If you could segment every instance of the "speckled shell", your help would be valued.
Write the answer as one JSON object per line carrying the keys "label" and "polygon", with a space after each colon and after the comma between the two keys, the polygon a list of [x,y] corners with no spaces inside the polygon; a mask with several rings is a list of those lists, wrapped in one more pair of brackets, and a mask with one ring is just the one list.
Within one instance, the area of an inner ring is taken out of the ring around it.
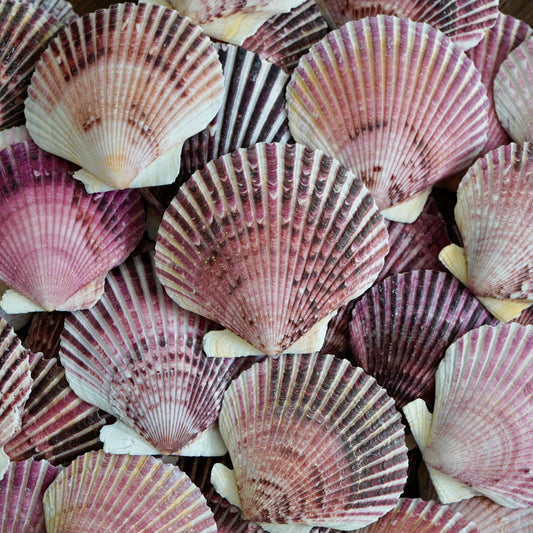
{"label": "speckled shell", "polygon": [[212,162],[192,176],[182,187],[165,213],[158,235],[155,260],[158,276],[171,297],[181,306],[218,322],[267,355],[276,355],[286,350],[316,323],[365,290],[373,283],[383,265],[383,259],[388,249],[386,228],[374,203],[363,184],[335,160],[301,145],[259,144],[248,150],[240,150]]}
{"label": "speckled shell", "polygon": [[400,533],[481,533],[477,526],[455,511],[434,501],[426,501],[419,499],[402,498],[396,508],[385,515],[376,522],[359,531],[363,533],[389,533],[393,532]]}
{"label": "speckled shell", "polygon": [[28,352],[22,346],[18,338],[11,327],[0,317],[0,389],[1,393],[0,412],[0,479],[6,470],[9,462],[3,450],[4,445],[20,430],[22,411],[29,395],[33,383],[30,370]]}
{"label": "speckled shell", "polygon": [[425,22],[446,34],[460,48],[466,50],[476,45],[483,37],[485,31],[494,25],[498,16],[498,8],[499,4],[497,0],[453,0],[445,2],[438,2],[430,0],[397,0],[393,2],[389,0],[315,0],[332,27],[338,27],[348,21],[381,14],[407,18],[417,22]]}
{"label": "speckled shell", "polygon": [[195,24],[199,24],[205,33],[219,41],[242,45],[244,39],[253,34],[270,18],[280,13],[284,13],[301,4],[305,0],[168,0],[149,0],[175,9],[191,19]]}
{"label": "speckled shell", "polygon": [[25,347],[35,353],[42,352],[46,358],[51,358],[58,357],[60,337],[64,326],[64,320],[67,315],[67,312],[53,312],[51,313],[37,313],[33,314],[24,342]]}
{"label": "speckled shell", "polygon": [[46,461],[38,461],[28,460],[23,462],[10,463],[7,471],[0,482],[0,530],[4,533],[45,533],[45,519],[42,500],[44,492],[57,475],[58,468],[51,465]]}
{"label": "speckled shell", "polygon": [[24,121],[24,101],[36,63],[57,30],[56,21],[40,10],[28,3],[19,2],[8,0],[1,0],[0,5],[0,41],[2,45],[0,53],[0,129],[21,125]]}
{"label": "speckled shell", "polygon": [[25,126],[15,126],[0,131],[0,150],[4,150],[7,146],[21,142],[25,142],[31,140],[31,138]]}
{"label": "speckled shell", "polygon": [[328,355],[316,355],[282,355],[254,365],[233,381],[225,396],[219,422],[221,431],[231,456],[243,511],[246,518],[263,523],[292,523],[332,527],[348,531],[371,523],[395,506],[402,491],[406,477],[407,458],[402,423],[392,401],[373,379],[347,362]]}
{"label": "speckled shell", "polygon": [[78,17],[71,3],[67,0],[23,0],[26,2],[50,14],[61,24],[68,24]]}
{"label": "speckled shell", "polygon": [[[499,146],[510,143],[511,139],[503,128],[496,114],[493,91],[494,79],[502,63],[507,57],[511,51],[532,35],[532,30],[526,23],[511,16],[500,13],[494,26],[486,31],[484,37],[479,44],[466,52],[469,57],[480,72],[482,77],[482,81],[486,88],[490,104],[488,111],[489,123],[488,140],[483,150],[486,153]],[[523,108],[520,113],[525,113]]]}
{"label": "speckled shell", "polygon": [[292,72],[296,66],[301,55],[307,52],[310,46],[325,36],[328,31],[327,24],[316,5],[314,0],[307,0],[289,12],[273,16],[268,20],[252,35],[243,42],[243,47],[256,53],[262,58],[276,64],[288,72]]}
{"label": "speckled shell", "polygon": [[[73,310],[93,305],[103,292],[103,281],[107,271],[120,263],[133,251],[144,231],[144,210],[139,193],[126,191],[94,195],[87,194],[81,184],[71,178],[75,167],[67,162],[40,150],[33,142],[14,144],[0,152],[0,225],[3,234],[0,243],[0,279],[25,299],[22,306],[23,310]],[[12,312],[5,304],[6,293],[1,301],[5,311]]]}
{"label": "speckled shell", "polygon": [[156,278],[152,262],[149,256],[136,256],[108,275],[103,298],[90,310],[74,313],[65,320],[65,327],[61,340],[60,356],[69,384],[79,397],[115,416],[150,442],[162,454],[177,454],[217,420],[225,388],[246,361],[239,360],[208,358],[202,353],[202,338],[207,331],[216,327],[210,321],[180,308],[167,296]]}
{"label": "speckled shell", "polygon": [[435,372],[449,345],[470,330],[485,324],[497,323],[472,293],[466,289],[450,273],[421,270],[391,276],[371,288],[354,305],[350,323],[351,357],[352,363],[363,368],[368,374],[373,376],[395,401],[398,408],[417,398],[422,398],[428,403],[433,404]]}
{"label": "speckled shell", "polygon": [[[483,495],[504,506],[515,508],[533,506],[533,482],[531,466],[533,462],[533,443],[531,439],[531,413],[533,409],[533,362],[531,355],[533,348],[533,326],[522,326],[518,324],[500,324],[496,326],[482,326],[466,334],[449,347],[436,375],[436,397],[433,415],[429,414],[420,399],[404,407],[404,412],[419,446],[440,499],[444,504],[477,495]],[[448,481],[450,477],[454,483],[454,492]]]}
{"label": "speckled shell", "polygon": [[25,104],[25,116],[31,136],[40,147],[84,167],[73,176],[82,181],[90,192],[172,183],[178,174],[181,148],[185,139],[203,129],[216,114],[222,101],[223,79],[220,62],[208,39],[199,28],[173,10],[153,5],[124,3],[86,15],[61,29],[37,64]]}
{"label": "speckled shell", "polygon": [[[290,130],[296,141],[322,150],[350,168],[368,187],[380,209],[384,210],[410,199],[445,177],[467,167],[481,151],[487,139],[489,101],[479,73],[469,59],[445,36],[429,25],[389,16],[377,16],[351,22],[330,33],[303,57],[292,76],[287,89],[287,101]],[[416,216],[407,219],[390,217],[399,221],[412,222]]]}
{"label": "speckled shell", "polygon": [[512,143],[489,152],[471,167],[463,179],[458,190],[455,218],[463,240],[467,264],[467,285],[476,295],[500,298],[523,299],[533,299],[533,242],[531,233],[523,229],[533,227],[533,145],[529,143],[521,144]]}
{"label": "speckled shell", "polygon": [[81,454],[100,448],[99,430],[107,422],[98,412],[96,408],[81,400],[72,390],[66,381],[64,369],[58,365],[57,360],[44,358],[42,353],[31,354],[30,361],[31,374],[33,381],[32,390],[22,413],[20,431],[6,443],[4,450],[13,462],[32,458],[36,460],[45,459],[55,465],[67,464]]}
{"label": "speckled shell", "polygon": [[176,467],[161,462],[149,456],[110,455],[102,452],[92,452],[79,457],[58,475],[44,494],[44,505],[47,533],[65,533],[73,531],[97,531],[101,533],[161,533],[171,531],[175,533],[216,533],[217,529],[212,514],[199,490],[184,473]]}
{"label": "speckled shell", "polygon": [[515,142],[533,142],[532,114],[531,110],[533,103],[533,38],[530,37],[512,51],[501,65],[494,79],[494,99],[497,115],[503,127]]}

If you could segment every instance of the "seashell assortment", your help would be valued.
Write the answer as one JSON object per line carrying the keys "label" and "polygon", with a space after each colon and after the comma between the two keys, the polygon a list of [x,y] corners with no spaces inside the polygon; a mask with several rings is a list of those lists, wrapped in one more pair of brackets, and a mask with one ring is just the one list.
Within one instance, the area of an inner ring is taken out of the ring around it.
{"label": "seashell assortment", "polygon": [[[368,531],[400,533],[533,531],[533,386],[533,342],[530,174],[533,152],[528,138],[513,133],[527,127],[531,27],[525,22],[499,12],[496,0],[365,2],[171,0],[174,4],[124,3],[96,9],[62,0],[0,0],[0,294],[0,530],[5,531],[178,531],[238,533]],[[457,193],[430,189],[437,181],[462,179]]]}

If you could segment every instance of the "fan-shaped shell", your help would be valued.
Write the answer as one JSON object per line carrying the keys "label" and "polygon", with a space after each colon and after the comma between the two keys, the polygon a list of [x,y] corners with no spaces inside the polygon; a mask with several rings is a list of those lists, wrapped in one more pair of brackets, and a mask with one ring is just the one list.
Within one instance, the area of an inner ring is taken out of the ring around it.
{"label": "fan-shaped shell", "polygon": [[25,126],[15,126],[0,131],[0,150],[3,150],[10,145],[31,140],[31,138]]}
{"label": "fan-shaped shell", "polygon": [[[526,23],[511,16],[500,13],[494,26],[487,30],[484,37],[477,46],[467,51],[467,55],[472,61],[481,74],[483,83],[486,87],[490,105],[488,110],[489,122],[488,140],[483,150],[486,153],[502,145],[510,143],[511,139],[503,128],[497,116],[494,101],[493,84],[497,73],[502,63],[508,56],[511,51],[532,35],[532,30]],[[521,108],[521,116],[526,111]]]}
{"label": "fan-shaped shell", "polygon": [[422,398],[429,403],[433,402],[435,372],[449,345],[470,330],[485,324],[496,322],[470,291],[466,290],[455,278],[448,273],[422,270],[391,276],[371,288],[354,305],[350,322],[351,362],[373,376],[395,401],[398,408],[417,398]]}
{"label": "fan-shaped shell", "polygon": [[321,320],[369,287],[383,266],[383,258],[388,249],[386,229],[374,203],[363,185],[339,163],[320,152],[298,145],[260,144],[248,150],[240,150],[212,162],[192,176],[182,187],[165,213],[158,235],[155,260],[158,276],[172,298],[181,306],[216,321],[244,339],[262,353],[272,355],[283,352]]}
{"label": "fan-shaped shell", "polygon": [[165,532],[216,533],[217,529],[212,514],[199,490],[186,475],[176,467],[161,462],[149,456],[110,455],[102,452],[92,452],[79,457],[65,469],[61,471],[44,494],[44,506],[46,521],[46,531],[50,533],[66,533],[72,531],[97,531],[101,533],[161,533]]}
{"label": "fan-shaped shell", "polygon": [[449,347],[436,375],[436,396],[433,416],[428,412],[422,400],[416,400],[404,407],[404,412],[419,446],[440,499],[444,504],[477,495],[485,495],[501,505],[515,508],[533,506],[533,444],[531,440],[531,414],[533,407],[533,326],[522,326],[518,324],[500,324],[496,326],[482,326],[466,334]]}
{"label": "fan-shaped shell", "polygon": [[301,4],[305,0],[231,0],[227,1],[215,0],[158,0],[152,3],[160,3],[176,10],[188,17],[195,23],[200,25],[205,33],[220,41],[241,45],[246,37],[252,35],[270,18],[280,13],[284,13]]}
{"label": "fan-shaped shell", "polygon": [[61,341],[60,356],[69,384],[80,398],[112,414],[146,439],[162,454],[176,454],[216,421],[225,389],[231,379],[242,366],[242,361],[207,358],[202,352],[202,339],[205,333],[216,326],[204,318],[179,308],[166,294],[156,278],[151,259],[146,256],[137,256],[109,274],[103,298],[90,310],[75,313],[67,318]]}
{"label": "fan-shaped shell", "polygon": [[469,59],[445,36],[429,25],[389,16],[377,16],[351,22],[330,33],[303,57],[293,74],[287,90],[289,125],[295,141],[320,149],[336,158],[355,173],[368,187],[380,209],[399,208],[406,201],[421,197],[419,209],[406,215],[387,210],[386,216],[398,221],[412,222],[421,211],[425,198],[422,192],[439,180],[468,166],[481,151],[486,141],[488,122],[487,111],[489,104],[479,73]]}
{"label": "fan-shaped shell", "polygon": [[[520,145],[512,143],[489,152],[471,167],[463,179],[458,190],[455,218],[463,241],[466,272],[464,278],[459,271],[457,276],[479,297],[497,299],[515,299],[529,305],[528,300],[533,299],[533,241],[529,232],[524,232],[524,228],[533,228],[533,145],[526,143]],[[456,267],[441,253],[446,265],[455,274]]]}
{"label": "fan-shaped shell", "polygon": [[484,32],[494,25],[499,13],[498,8],[499,4],[497,0],[454,0],[443,2],[437,2],[430,0],[396,0],[392,2],[388,0],[316,0],[317,4],[322,11],[332,27],[338,27],[349,21],[382,14],[405,18],[418,22],[425,22],[444,33],[460,48],[466,50],[476,45],[484,36]]}
{"label": "fan-shaped shell", "polygon": [[22,413],[20,431],[6,443],[4,450],[12,461],[21,461],[29,458],[49,460],[54,465],[67,464],[80,454],[100,448],[99,431],[106,422],[105,418],[101,417],[96,408],[81,400],[70,388],[65,378],[65,370],[57,364],[57,359],[47,359],[40,353],[30,356],[30,366],[33,383],[31,392]]}
{"label": "fan-shaped shell", "polygon": [[27,126],[33,139],[43,149],[74,162],[84,168],[75,174],[91,192],[104,190],[165,184],[173,182],[179,171],[179,158],[184,140],[205,127],[217,112],[222,100],[223,78],[217,54],[199,28],[173,10],[153,5],[124,3],[86,15],[61,29],[39,61],[29,89],[25,107]]}
{"label": "fan-shaped shell", "polygon": [[503,127],[515,142],[533,142],[532,116],[530,110],[533,103],[533,91],[532,87],[533,75],[533,38],[530,37],[512,51],[501,65],[494,79],[494,99],[497,115]]}
{"label": "fan-shaped shell", "polygon": [[64,326],[64,320],[68,312],[54,312],[48,313],[44,312],[33,314],[24,342],[25,347],[34,353],[42,352],[46,358],[51,358],[58,357],[60,337]]}
{"label": "fan-shaped shell", "polygon": [[1,0],[0,5],[0,41],[2,45],[0,52],[0,129],[21,125],[24,121],[24,101],[36,63],[57,30],[56,21],[47,14],[28,3],[5,0]]}
{"label": "fan-shaped shell", "polygon": [[81,184],[72,179],[74,166],[39,149],[32,141],[13,145],[0,152],[0,224],[3,234],[0,244],[0,279],[22,296],[22,304],[15,300],[13,309],[5,293],[1,304],[7,312],[62,309],[70,310],[94,304],[103,290],[103,281],[107,271],[123,261],[137,245],[144,230],[144,211],[140,195],[135,192],[113,192],[90,196]]}
{"label": "fan-shaped shell", "polygon": [[396,505],[406,479],[407,458],[402,423],[392,401],[375,381],[360,369],[330,355],[316,355],[282,355],[254,365],[233,381],[224,398],[219,424],[233,463],[239,495],[245,517],[260,523],[290,523],[332,527],[347,530],[368,525]]}
{"label": "fan-shaped shell", "polygon": [[6,473],[0,482],[0,530],[4,533],[45,533],[45,519],[42,500],[44,492],[57,475],[58,468],[51,465],[46,461],[39,461],[27,460],[27,461],[10,463]]}

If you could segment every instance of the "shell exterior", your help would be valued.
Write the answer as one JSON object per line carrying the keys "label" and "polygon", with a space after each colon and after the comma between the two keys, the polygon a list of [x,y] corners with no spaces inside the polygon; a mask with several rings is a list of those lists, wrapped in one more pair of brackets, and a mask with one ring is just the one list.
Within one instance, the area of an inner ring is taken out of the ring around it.
{"label": "shell exterior", "polygon": [[205,130],[190,138],[185,142],[182,153],[181,174],[185,181],[193,172],[207,164],[211,160],[241,148],[250,147],[259,142],[287,142],[290,136],[285,108],[285,92],[288,76],[278,67],[259,58],[259,56],[242,48],[227,44],[216,46],[224,74],[224,99],[218,113]]}
{"label": "shell exterior", "polygon": [[336,161],[317,151],[299,145],[259,144],[248,150],[240,150],[211,162],[185,183],[165,213],[158,236],[155,259],[158,276],[169,294],[180,306],[214,320],[238,335],[264,354],[275,355],[284,351],[321,320],[368,288],[381,270],[388,247],[386,229],[379,213],[366,188]]}
{"label": "shell exterior", "polygon": [[345,530],[364,526],[374,521],[396,505],[406,480],[407,452],[404,443],[404,430],[392,401],[373,379],[344,360],[315,355],[282,355],[254,365],[233,381],[225,396],[219,422],[221,432],[231,455],[244,516],[257,522],[270,523],[290,523],[332,527]]}
{"label": "shell exterior", "polygon": [[2,45],[0,52],[0,129],[21,125],[24,121],[24,101],[36,63],[57,30],[54,20],[45,13],[29,4],[10,0],[1,0],[0,5],[0,41]]}
{"label": "shell exterior", "polygon": [[205,333],[216,326],[204,318],[179,308],[166,294],[156,278],[152,262],[149,256],[137,256],[109,274],[103,298],[90,310],[75,313],[67,318],[61,341],[60,356],[69,383],[79,397],[115,416],[150,442],[162,454],[176,454],[217,420],[223,394],[229,382],[240,369],[244,362],[237,360],[207,358],[202,352],[202,339]]}
{"label": "shell exterior", "polygon": [[78,18],[78,17],[71,3],[67,0],[24,0],[28,3],[50,14],[61,24],[68,24]]}
{"label": "shell exterior", "polygon": [[88,190],[93,191],[159,185],[173,182],[179,171],[179,159],[182,145],[185,139],[203,129],[219,110],[223,93],[223,76],[217,54],[200,28],[172,10],[156,5],[124,3],[86,15],[61,29],[39,61],[29,89],[25,107],[27,126],[33,139],[44,150],[58,155],[83,167],[74,177],[84,182]]}
{"label": "shell exterior", "polygon": [[533,142],[533,129],[531,125],[532,118],[530,110],[533,102],[533,91],[532,87],[533,73],[533,38],[531,36],[512,51],[501,65],[494,79],[494,99],[497,115],[503,127],[515,142]]}
{"label": "shell exterior", "polygon": [[8,146],[14,144],[31,140],[31,138],[25,126],[15,126],[0,131],[0,150],[4,149]]}
{"label": "shell exterior", "polygon": [[195,23],[200,25],[205,33],[220,41],[241,45],[248,36],[252,35],[269,19],[281,13],[285,13],[304,2],[304,0],[231,0],[227,1],[213,0],[158,0],[153,3],[160,3],[176,10],[188,17]]}
{"label": "shell exterior", "polygon": [[64,369],[57,364],[57,359],[46,359],[40,354],[31,354],[30,365],[33,382],[32,390],[22,413],[21,429],[5,446],[5,452],[12,461],[22,461],[26,459],[46,459],[55,465],[67,464],[80,454],[100,448],[99,431],[106,421],[98,412],[96,408],[86,403],[76,396],[66,381]]}
{"label": "shell exterior", "polygon": [[[130,191],[88,195],[81,184],[72,179],[73,165],[40,150],[32,141],[13,145],[0,152],[0,226],[4,234],[0,244],[0,279],[28,300],[31,307],[26,310],[71,310],[94,304],[103,290],[103,280],[108,270],[119,264],[132,252],[144,232],[144,211],[140,194]],[[2,304],[7,312],[14,312],[4,306],[4,298]]]}
{"label": "shell exterior", "polygon": [[26,401],[29,396],[32,385],[28,352],[24,349],[14,331],[4,320],[0,317],[0,395],[1,399],[0,408],[0,452],[0,479],[9,464],[3,449],[4,445],[20,430],[22,412]]}
{"label": "shell exterior", "polygon": [[44,492],[57,475],[58,469],[46,461],[39,461],[27,460],[27,461],[10,463],[9,468],[0,482],[0,530],[4,533],[45,533],[45,520],[42,500]]}
{"label": "shell exterior", "polygon": [[[486,141],[488,122],[487,111],[489,103],[479,74],[472,63],[447,37],[428,25],[390,16],[378,16],[348,23],[330,33],[303,57],[292,76],[287,89],[288,114],[290,130],[296,141],[320,149],[336,158],[355,173],[368,187],[380,209],[386,209],[411,199],[441,179],[468,166],[482,149]],[[400,221],[412,221],[417,213],[406,218],[394,218]],[[421,202],[418,215],[424,206]]]}
{"label": "shell exterior", "polygon": [[533,507],[517,509],[510,509],[497,504],[488,498],[482,497],[476,497],[454,503],[448,504],[451,509],[462,514],[466,519],[475,523],[481,533],[526,533],[533,530]]}
{"label": "shell exterior", "polygon": [[[533,362],[531,355],[533,348],[533,326],[522,326],[518,324],[500,324],[496,326],[483,326],[469,332],[449,347],[436,375],[436,395],[434,411],[428,418],[427,435],[422,439],[412,422],[413,406],[419,399],[406,406],[404,411],[420,448],[440,499],[444,504],[474,495],[483,495],[504,506],[515,508],[533,506],[533,444],[531,440],[531,414],[533,407]],[[443,473],[462,484],[466,492],[457,498],[449,494],[442,478]]]}
{"label": "shell exterior", "polygon": [[478,160],[468,171],[459,187],[455,212],[455,218],[463,240],[467,266],[467,286],[478,296],[517,299],[533,299],[533,241],[524,229],[533,227],[533,144],[527,143],[520,145],[512,143],[494,150]]}
{"label": "shell exterior", "polygon": [[465,288],[450,273],[422,270],[390,276],[367,291],[354,305],[350,323],[351,361],[374,377],[395,401],[398,408],[417,398],[423,398],[428,404],[433,402],[436,370],[449,345],[470,330],[485,324],[497,323],[473,294]]}
{"label": "shell exterior", "polygon": [[64,533],[72,531],[97,531],[101,533],[161,533],[169,531],[177,533],[216,533],[217,529],[212,514],[199,490],[186,475],[176,467],[161,462],[149,456],[110,455],[100,451],[89,453],[79,457],[60,473],[44,494],[44,506],[46,521],[46,532],[51,533]]}
{"label": "shell exterior", "polygon": [[33,315],[24,342],[25,347],[34,353],[41,352],[48,358],[58,357],[60,337],[63,330],[65,317],[67,316],[67,312],[54,312],[50,313],[37,313]]}
{"label": "shell exterior", "polygon": [[498,10],[499,4],[497,0],[455,0],[444,2],[437,2],[429,0],[397,0],[393,2],[389,0],[316,0],[317,4],[332,27],[338,27],[348,21],[381,14],[390,15],[427,23],[444,33],[461,49],[466,50],[476,45],[484,36],[484,32],[494,25],[498,16]]}
{"label": "shell exterior", "polygon": [[292,72],[296,66],[301,55],[305,54],[311,45],[317,42],[327,34],[328,28],[327,24],[316,5],[314,0],[307,0],[289,12],[273,16],[268,20],[252,35],[243,42],[243,47],[256,53],[262,58],[276,64],[288,72]]}
{"label": "shell exterior", "polygon": [[471,522],[457,512],[452,511],[449,507],[433,501],[426,501],[419,499],[402,498],[396,508],[385,515],[376,522],[359,531],[363,533],[389,533],[393,531],[404,533],[477,533],[482,531]]}
{"label": "shell exterior", "polygon": [[[482,81],[486,87],[489,100],[491,104],[488,110],[489,122],[488,140],[482,153],[486,153],[499,146],[510,143],[511,139],[503,128],[497,116],[494,101],[493,86],[496,75],[502,63],[507,57],[511,51],[532,35],[532,29],[524,22],[511,16],[500,13],[494,26],[486,31],[484,38],[473,48],[467,51],[467,55],[473,62],[482,75]],[[519,116],[523,116],[524,111],[522,107]]]}

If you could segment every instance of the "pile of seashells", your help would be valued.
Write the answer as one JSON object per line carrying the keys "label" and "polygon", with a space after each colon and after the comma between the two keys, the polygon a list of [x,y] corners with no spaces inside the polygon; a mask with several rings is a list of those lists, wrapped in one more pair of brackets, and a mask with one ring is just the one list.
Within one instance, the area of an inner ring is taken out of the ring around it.
{"label": "pile of seashells", "polygon": [[0,0],[0,448],[0,531],[5,532],[304,532],[313,531],[422,532],[533,532],[533,88],[533,31],[525,22],[499,12],[497,0],[401,1],[322,0],[246,1],[182,0],[113,4],[78,17],[67,0]]}

